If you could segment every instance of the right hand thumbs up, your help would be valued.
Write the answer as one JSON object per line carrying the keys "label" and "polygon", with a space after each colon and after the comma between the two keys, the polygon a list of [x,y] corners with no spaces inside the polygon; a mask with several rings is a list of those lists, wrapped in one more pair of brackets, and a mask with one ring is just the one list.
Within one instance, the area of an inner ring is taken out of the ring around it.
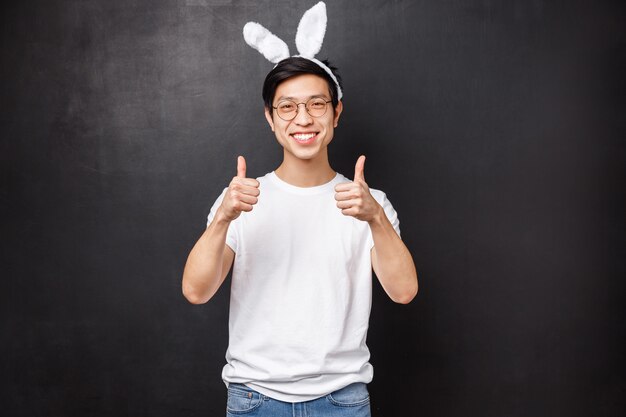
{"label": "right hand thumbs up", "polygon": [[225,195],[220,208],[224,217],[228,221],[233,221],[244,211],[248,212],[252,211],[253,205],[257,203],[260,192],[259,187],[259,183],[256,179],[250,178],[246,178],[246,162],[244,156],[239,156],[237,163],[237,175],[231,181]]}
{"label": "right hand thumbs up", "polygon": [[246,172],[246,162],[244,157],[239,155],[237,163],[237,177],[241,178],[245,178]]}

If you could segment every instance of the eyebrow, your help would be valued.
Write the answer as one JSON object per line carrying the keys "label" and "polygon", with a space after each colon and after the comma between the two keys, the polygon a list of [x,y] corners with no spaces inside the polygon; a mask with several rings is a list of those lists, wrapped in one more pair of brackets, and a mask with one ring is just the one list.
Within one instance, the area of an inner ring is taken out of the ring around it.
{"label": "eyebrow", "polygon": [[[326,95],[322,94],[318,94],[316,95],[312,95],[304,99],[307,100],[313,98],[321,98],[328,99],[328,97]],[[286,96],[288,97],[282,96],[278,98],[277,101],[286,100],[290,100],[294,101],[298,98],[291,96]]]}

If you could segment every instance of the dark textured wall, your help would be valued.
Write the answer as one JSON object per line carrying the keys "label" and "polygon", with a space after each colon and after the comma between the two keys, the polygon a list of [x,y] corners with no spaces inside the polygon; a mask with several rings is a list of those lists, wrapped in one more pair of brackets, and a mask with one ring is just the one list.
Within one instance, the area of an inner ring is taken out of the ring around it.
{"label": "dark textured wall", "polygon": [[[329,150],[333,167],[351,178],[358,154],[367,154],[365,177],[371,187],[384,190],[399,213],[403,237],[413,254],[420,276],[420,294],[408,307],[392,303],[376,281],[368,342],[376,375],[370,387],[374,416],[616,416],[625,414],[624,276],[625,72],[624,4],[619,2],[458,0],[454,1],[328,1],[329,24],[320,58],[330,58],[339,68],[345,84],[345,112]],[[184,300],[179,286],[187,255],[204,228],[209,207],[236,172],[236,155],[246,156],[249,176],[259,176],[276,168],[283,155],[262,115],[261,83],[271,64],[244,43],[241,29],[247,20],[259,21],[295,48],[294,35],[300,17],[315,1],[109,0],[18,2],[2,6],[0,128],[2,257],[0,351],[0,415],[10,416],[223,416],[227,394],[220,375],[227,343],[228,280],[210,303],[195,307]]]}

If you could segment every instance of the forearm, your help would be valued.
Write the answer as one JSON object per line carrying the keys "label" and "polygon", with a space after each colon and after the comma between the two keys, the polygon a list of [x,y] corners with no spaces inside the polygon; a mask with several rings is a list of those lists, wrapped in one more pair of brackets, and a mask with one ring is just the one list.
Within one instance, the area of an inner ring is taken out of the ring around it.
{"label": "forearm", "polygon": [[374,242],[374,247],[372,251],[373,261],[376,274],[384,289],[393,301],[401,303],[408,303],[414,298],[418,290],[418,282],[416,268],[410,252],[392,226],[381,207],[378,214],[369,223]]}
{"label": "forearm", "polygon": [[226,274],[223,270],[225,244],[227,233],[230,222],[223,219],[218,210],[215,217],[194,246],[189,255],[183,273],[182,287],[185,298],[192,303],[198,304],[207,302],[218,290]]}

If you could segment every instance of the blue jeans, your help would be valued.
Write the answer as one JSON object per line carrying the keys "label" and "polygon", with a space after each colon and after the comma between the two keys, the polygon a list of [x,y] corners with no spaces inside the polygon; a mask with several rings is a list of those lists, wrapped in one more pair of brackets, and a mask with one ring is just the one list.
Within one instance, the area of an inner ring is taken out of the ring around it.
{"label": "blue jeans", "polygon": [[294,403],[284,402],[271,398],[241,384],[230,383],[228,388],[227,417],[243,416],[252,417],[328,417],[332,416],[343,417],[371,417],[369,392],[365,383],[354,383],[320,398],[309,401]]}

